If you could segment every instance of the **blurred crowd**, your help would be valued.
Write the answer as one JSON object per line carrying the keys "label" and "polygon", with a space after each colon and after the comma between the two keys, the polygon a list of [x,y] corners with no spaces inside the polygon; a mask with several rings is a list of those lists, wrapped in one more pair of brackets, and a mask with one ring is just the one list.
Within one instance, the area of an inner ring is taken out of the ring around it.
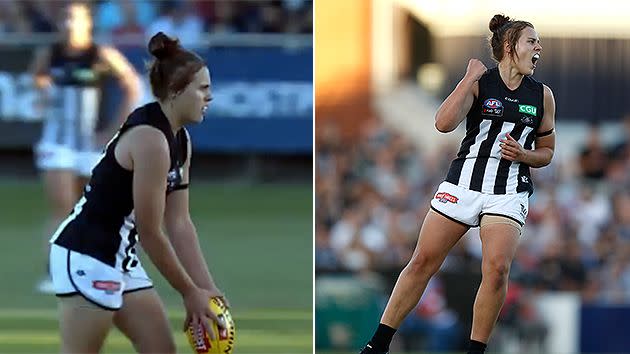
{"label": "blurred crowd", "polygon": [[[512,328],[518,336],[529,338],[535,343],[543,340],[547,332],[531,302],[532,295],[544,291],[569,291],[580,294],[584,303],[609,304],[630,303],[630,116],[624,120],[625,138],[618,141],[604,138],[598,125],[589,126],[586,139],[573,155],[564,159],[557,157],[550,166],[531,170],[536,192],[531,196],[529,213],[518,251],[511,268],[509,293],[500,318],[503,328]],[[331,121],[319,126],[316,144],[316,182],[315,194],[316,270],[318,274],[338,272],[365,275],[376,273],[397,274],[409,260],[415,247],[420,226],[438,185],[442,181],[459,146],[448,142],[429,153],[417,148],[400,133],[388,128],[380,119],[371,119],[361,124],[359,140],[353,145],[343,142],[337,126]],[[440,273],[449,272],[480,275],[481,245],[477,228],[469,231],[449,254],[435,280],[437,286],[430,286],[419,304],[401,326],[401,334],[415,328],[428,335],[429,346],[422,348],[428,350],[454,350],[452,337],[462,328],[445,301],[445,290],[440,281]]]}
{"label": "blurred crowd", "polygon": [[[233,1],[211,0],[168,0],[160,1],[138,0],[93,0],[85,2],[91,5],[94,18],[94,29],[97,35],[110,36],[115,40],[121,36],[142,36],[154,33],[159,30],[177,33],[187,41],[191,42],[204,33],[312,33],[312,0],[243,0]],[[56,31],[60,11],[68,0],[21,0],[19,1],[0,1],[0,33],[31,33]]]}
{"label": "blurred crowd", "polygon": [[[401,269],[410,258],[417,239],[418,232],[436,188],[443,178],[459,146],[448,144],[435,149],[436,153],[428,154],[419,150],[401,134],[386,127],[381,120],[372,119],[362,125],[359,142],[352,145],[344,144],[337,128],[332,122],[318,129],[316,157],[316,267],[319,272],[334,271],[367,272],[375,270]],[[628,138],[606,145],[599,126],[592,125],[584,144],[574,156],[564,160],[556,158],[551,165],[541,169],[531,169],[536,191],[530,199],[530,209],[520,246],[511,269],[511,281],[529,290],[578,291],[585,302],[606,303],[630,303],[630,187],[630,142]],[[477,229],[472,229],[453,250],[441,270],[465,270],[474,272],[482,253]],[[625,120],[626,137],[630,137],[630,117]]]}

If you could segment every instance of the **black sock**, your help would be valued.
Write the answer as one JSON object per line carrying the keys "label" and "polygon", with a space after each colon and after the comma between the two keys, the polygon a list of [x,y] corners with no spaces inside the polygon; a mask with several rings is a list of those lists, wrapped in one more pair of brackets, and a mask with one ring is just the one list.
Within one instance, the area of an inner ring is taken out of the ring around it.
{"label": "black sock", "polygon": [[396,329],[388,326],[384,324],[380,323],[374,335],[370,341],[374,348],[380,351],[387,351],[394,335],[396,331]]}
{"label": "black sock", "polygon": [[471,339],[469,345],[468,354],[484,354],[487,345],[484,343],[474,340]]}

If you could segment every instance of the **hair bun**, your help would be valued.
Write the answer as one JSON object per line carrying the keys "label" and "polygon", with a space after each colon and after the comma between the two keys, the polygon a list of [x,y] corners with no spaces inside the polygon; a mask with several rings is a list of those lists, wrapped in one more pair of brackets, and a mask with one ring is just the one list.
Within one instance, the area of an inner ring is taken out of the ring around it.
{"label": "hair bun", "polygon": [[150,40],[148,44],[148,48],[150,53],[159,60],[162,60],[174,55],[180,48],[179,41],[168,36],[162,32],[157,32]]}
{"label": "hair bun", "polygon": [[510,21],[510,18],[504,15],[500,14],[496,14],[490,21],[489,26],[490,31],[494,33],[495,32],[496,32],[503,26]]}

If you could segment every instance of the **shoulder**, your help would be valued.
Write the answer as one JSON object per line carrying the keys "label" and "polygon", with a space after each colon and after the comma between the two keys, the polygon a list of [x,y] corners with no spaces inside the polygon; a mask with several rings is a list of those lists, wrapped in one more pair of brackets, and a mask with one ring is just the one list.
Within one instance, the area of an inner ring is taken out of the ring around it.
{"label": "shoulder", "polygon": [[542,85],[545,98],[552,97],[553,97],[553,93],[550,87],[544,84],[540,84]]}
{"label": "shoulder", "polygon": [[169,146],[166,137],[162,131],[152,126],[143,124],[132,127],[129,130],[126,134],[127,140],[129,141],[131,150],[146,156],[151,156],[154,154],[158,156],[163,155],[168,157],[169,153]]}

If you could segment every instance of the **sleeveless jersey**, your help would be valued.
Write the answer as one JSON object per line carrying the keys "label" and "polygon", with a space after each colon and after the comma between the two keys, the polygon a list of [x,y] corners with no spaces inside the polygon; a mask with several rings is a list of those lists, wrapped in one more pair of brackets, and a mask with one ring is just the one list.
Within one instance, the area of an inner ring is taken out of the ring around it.
{"label": "sleeveless jersey", "polygon": [[508,133],[526,149],[531,150],[544,113],[544,95],[543,84],[525,75],[518,89],[510,90],[499,76],[499,71],[497,67],[487,71],[479,81],[479,95],[475,99],[466,119],[466,133],[456,158],[452,161],[446,181],[474,191],[490,194],[513,194],[526,191],[531,195],[533,188],[528,165],[522,163],[509,161],[501,158],[499,143]]}
{"label": "sleeveless jersey", "polygon": [[51,47],[49,74],[53,83],[50,93],[49,102],[43,134],[42,142],[58,145],[63,145],[75,150],[94,150],[93,139],[99,117],[101,101],[101,83],[102,73],[99,69],[98,46],[95,44],[75,55],[66,54],[63,43],[57,43]]}
{"label": "sleeveless jersey", "polygon": [[69,216],[60,226],[52,237],[51,242],[76,252],[88,255],[122,271],[128,271],[138,264],[135,246],[138,240],[135,224],[133,197],[132,193],[133,171],[126,170],[116,161],[114,151],[121,136],[132,127],[143,125],[149,125],[158,129],[166,136],[170,151],[170,167],[167,178],[167,194],[179,188],[182,182],[183,166],[187,157],[188,134],[183,127],[174,135],[170,124],[157,102],[153,102],[137,109],[131,114],[108,145],[103,156],[94,169],[90,182],[85,188],[82,198],[78,202]]}

